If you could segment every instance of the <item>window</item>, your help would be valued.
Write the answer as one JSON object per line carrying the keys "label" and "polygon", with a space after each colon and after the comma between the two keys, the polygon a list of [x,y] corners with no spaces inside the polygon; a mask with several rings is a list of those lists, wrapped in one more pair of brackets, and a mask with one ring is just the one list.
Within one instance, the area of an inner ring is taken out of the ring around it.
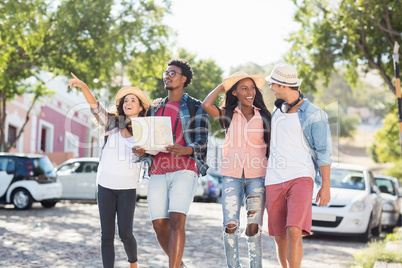
{"label": "window", "polygon": [[53,144],[54,126],[51,124],[43,120],[40,120],[39,124],[38,143],[38,149],[42,152],[53,152]]}
{"label": "window", "polygon": [[85,164],[84,162],[83,168],[83,172],[86,173],[90,173],[94,172],[96,173],[97,171],[98,163],[96,163],[86,162]]}
{"label": "window", "polygon": [[337,169],[333,168],[335,169],[331,169],[331,187],[335,188],[354,189],[361,190],[365,190],[365,183],[364,176],[363,172],[359,171],[350,170],[342,169]]}
{"label": "window", "polygon": [[[8,130],[8,138],[7,142],[8,146],[12,146],[10,145],[16,140],[17,136],[17,128],[11,125],[9,125]],[[14,148],[16,148],[16,144],[15,143]]]}
{"label": "window", "polygon": [[6,157],[1,157],[0,160],[0,171],[5,171],[7,168],[8,163],[10,159]]}
{"label": "window", "polygon": [[65,135],[65,152],[73,152],[75,153],[75,157],[78,157],[79,155],[79,143],[80,145],[79,137],[69,132],[66,132]]}
{"label": "window", "polygon": [[76,162],[74,163],[72,163],[66,164],[60,167],[57,171],[59,173],[64,175],[74,173],[76,170],[80,165],[80,163]]}

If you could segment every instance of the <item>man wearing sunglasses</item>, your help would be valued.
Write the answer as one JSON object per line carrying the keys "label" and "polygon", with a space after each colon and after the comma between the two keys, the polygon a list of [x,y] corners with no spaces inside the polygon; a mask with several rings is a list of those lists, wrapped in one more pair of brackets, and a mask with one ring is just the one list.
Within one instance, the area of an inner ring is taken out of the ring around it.
{"label": "man wearing sunglasses", "polygon": [[[185,243],[185,223],[187,214],[198,184],[198,175],[205,175],[208,167],[205,162],[208,136],[208,114],[201,108],[201,102],[184,93],[184,88],[191,83],[193,75],[192,67],[185,60],[170,60],[166,70],[163,74],[163,82],[168,94],[156,107],[152,107],[147,111],[147,116],[167,116],[171,117],[174,145],[166,147],[167,152],[160,152],[154,156],[149,172],[150,178],[147,197],[150,215],[157,239],[160,245],[169,258],[169,268],[185,267],[182,260]],[[137,150],[136,154],[140,156],[145,152]]]}

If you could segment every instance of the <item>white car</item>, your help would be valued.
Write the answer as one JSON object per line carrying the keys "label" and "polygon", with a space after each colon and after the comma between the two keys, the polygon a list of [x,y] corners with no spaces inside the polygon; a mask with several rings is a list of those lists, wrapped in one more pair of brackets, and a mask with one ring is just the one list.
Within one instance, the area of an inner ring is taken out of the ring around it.
{"label": "white car", "polygon": [[29,209],[32,205],[33,202],[41,202],[42,206],[46,208],[54,207],[61,197],[62,191],[62,185],[57,181],[54,166],[46,155],[24,154],[0,153],[0,203],[9,204],[13,204],[15,208],[20,210]]}
{"label": "white car", "polygon": [[68,160],[59,165],[56,169],[57,177],[58,181],[62,184],[63,188],[61,199],[74,200],[96,200],[97,185],[96,181],[97,175],[97,171],[99,162],[99,158],[95,157],[85,157],[83,158],[76,158]]}
{"label": "white car", "polygon": [[402,193],[399,192],[399,183],[397,178],[392,177],[384,175],[374,175],[376,185],[378,186],[381,192],[381,196],[383,200],[383,211],[381,223],[386,228],[393,229],[394,227],[402,224]]}
{"label": "white car", "polygon": [[371,171],[365,167],[338,163],[334,163],[331,168],[330,182],[331,200],[328,205],[319,208],[313,199],[312,216],[312,233],[319,233],[349,235],[359,235],[363,241],[368,241],[373,235],[380,235],[381,229],[382,201],[378,187],[375,185],[374,178]]}
{"label": "white car", "polygon": [[[96,181],[99,158],[95,157],[85,157],[81,158],[76,158],[65,161],[56,168],[57,176],[58,181],[63,185],[63,190],[61,199],[68,200],[96,200],[97,194],[97,185]],[[137,188],[137,201],[140,199],[146,199],[148,187],[149,177],[144,176]],[[196,196],[202,196],[204,191],[199,178],[199,185],[197,189]]]}

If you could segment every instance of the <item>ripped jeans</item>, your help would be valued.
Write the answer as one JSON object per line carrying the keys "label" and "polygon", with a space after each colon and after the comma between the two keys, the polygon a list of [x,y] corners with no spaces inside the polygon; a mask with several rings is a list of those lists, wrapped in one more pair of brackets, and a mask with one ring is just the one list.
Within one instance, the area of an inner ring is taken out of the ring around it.
{"label": "ripped jeans", "polygon": [[239,227],[240,223],[240,211],[241,205],[245,195],[245,205],[247,213],[247,227],[251,224],[258,224],[257,232],[249,237],[246,230],[246,239],[248,246],[248,251],[250,266],[252,268],[262,267],[261,227],[262,227],[265,204],[265,178],[263,177],[247,179],[243,177],[241,179],[237,178],[223,176],[222,184],[222,203],[224,236],[223,234],[225,253],[228,267],[232,268],[237,268],[242,267],[239,260],[239,254],[238,239],[240,235]]}

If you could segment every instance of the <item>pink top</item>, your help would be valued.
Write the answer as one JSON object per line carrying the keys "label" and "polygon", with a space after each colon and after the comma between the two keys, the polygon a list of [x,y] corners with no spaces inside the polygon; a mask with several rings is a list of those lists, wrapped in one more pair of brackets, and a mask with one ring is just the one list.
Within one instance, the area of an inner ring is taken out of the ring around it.
{"label": "pink top", "polygon": [[[159,152],[159,153],[155,155],[151,169],[149,174],[159,175],[182,170],[190,170],[196,172],[198,175],[198,171],[195,160],[186,155],[176,156],[170,153]],[[184,138],[180,116],[178,116],[180,105],[180,101],[174,102],[169,101],[166,105],[165,109],[161,108],[157,111],[156,116],[170,116],[171,118],[172,130],[174,130],[176,123],[176,119],[178,120],[176,130],[176,144],[179,144],[183,146],[187,146]]]}
{"label": "pink top", "polygon": [[226,134],[222,152],[222,162],[221,175],[230,177],[241,178],[244,169],[244,177],[249,178],[266,177],[267,159],[265,155],[266,151],[266,144],[264,140],[264,135],[263,121],[258,108],[254,107],[254,115],[248,122],[247,120],[238,107],[236,107],[233,113],[233,118]]}

